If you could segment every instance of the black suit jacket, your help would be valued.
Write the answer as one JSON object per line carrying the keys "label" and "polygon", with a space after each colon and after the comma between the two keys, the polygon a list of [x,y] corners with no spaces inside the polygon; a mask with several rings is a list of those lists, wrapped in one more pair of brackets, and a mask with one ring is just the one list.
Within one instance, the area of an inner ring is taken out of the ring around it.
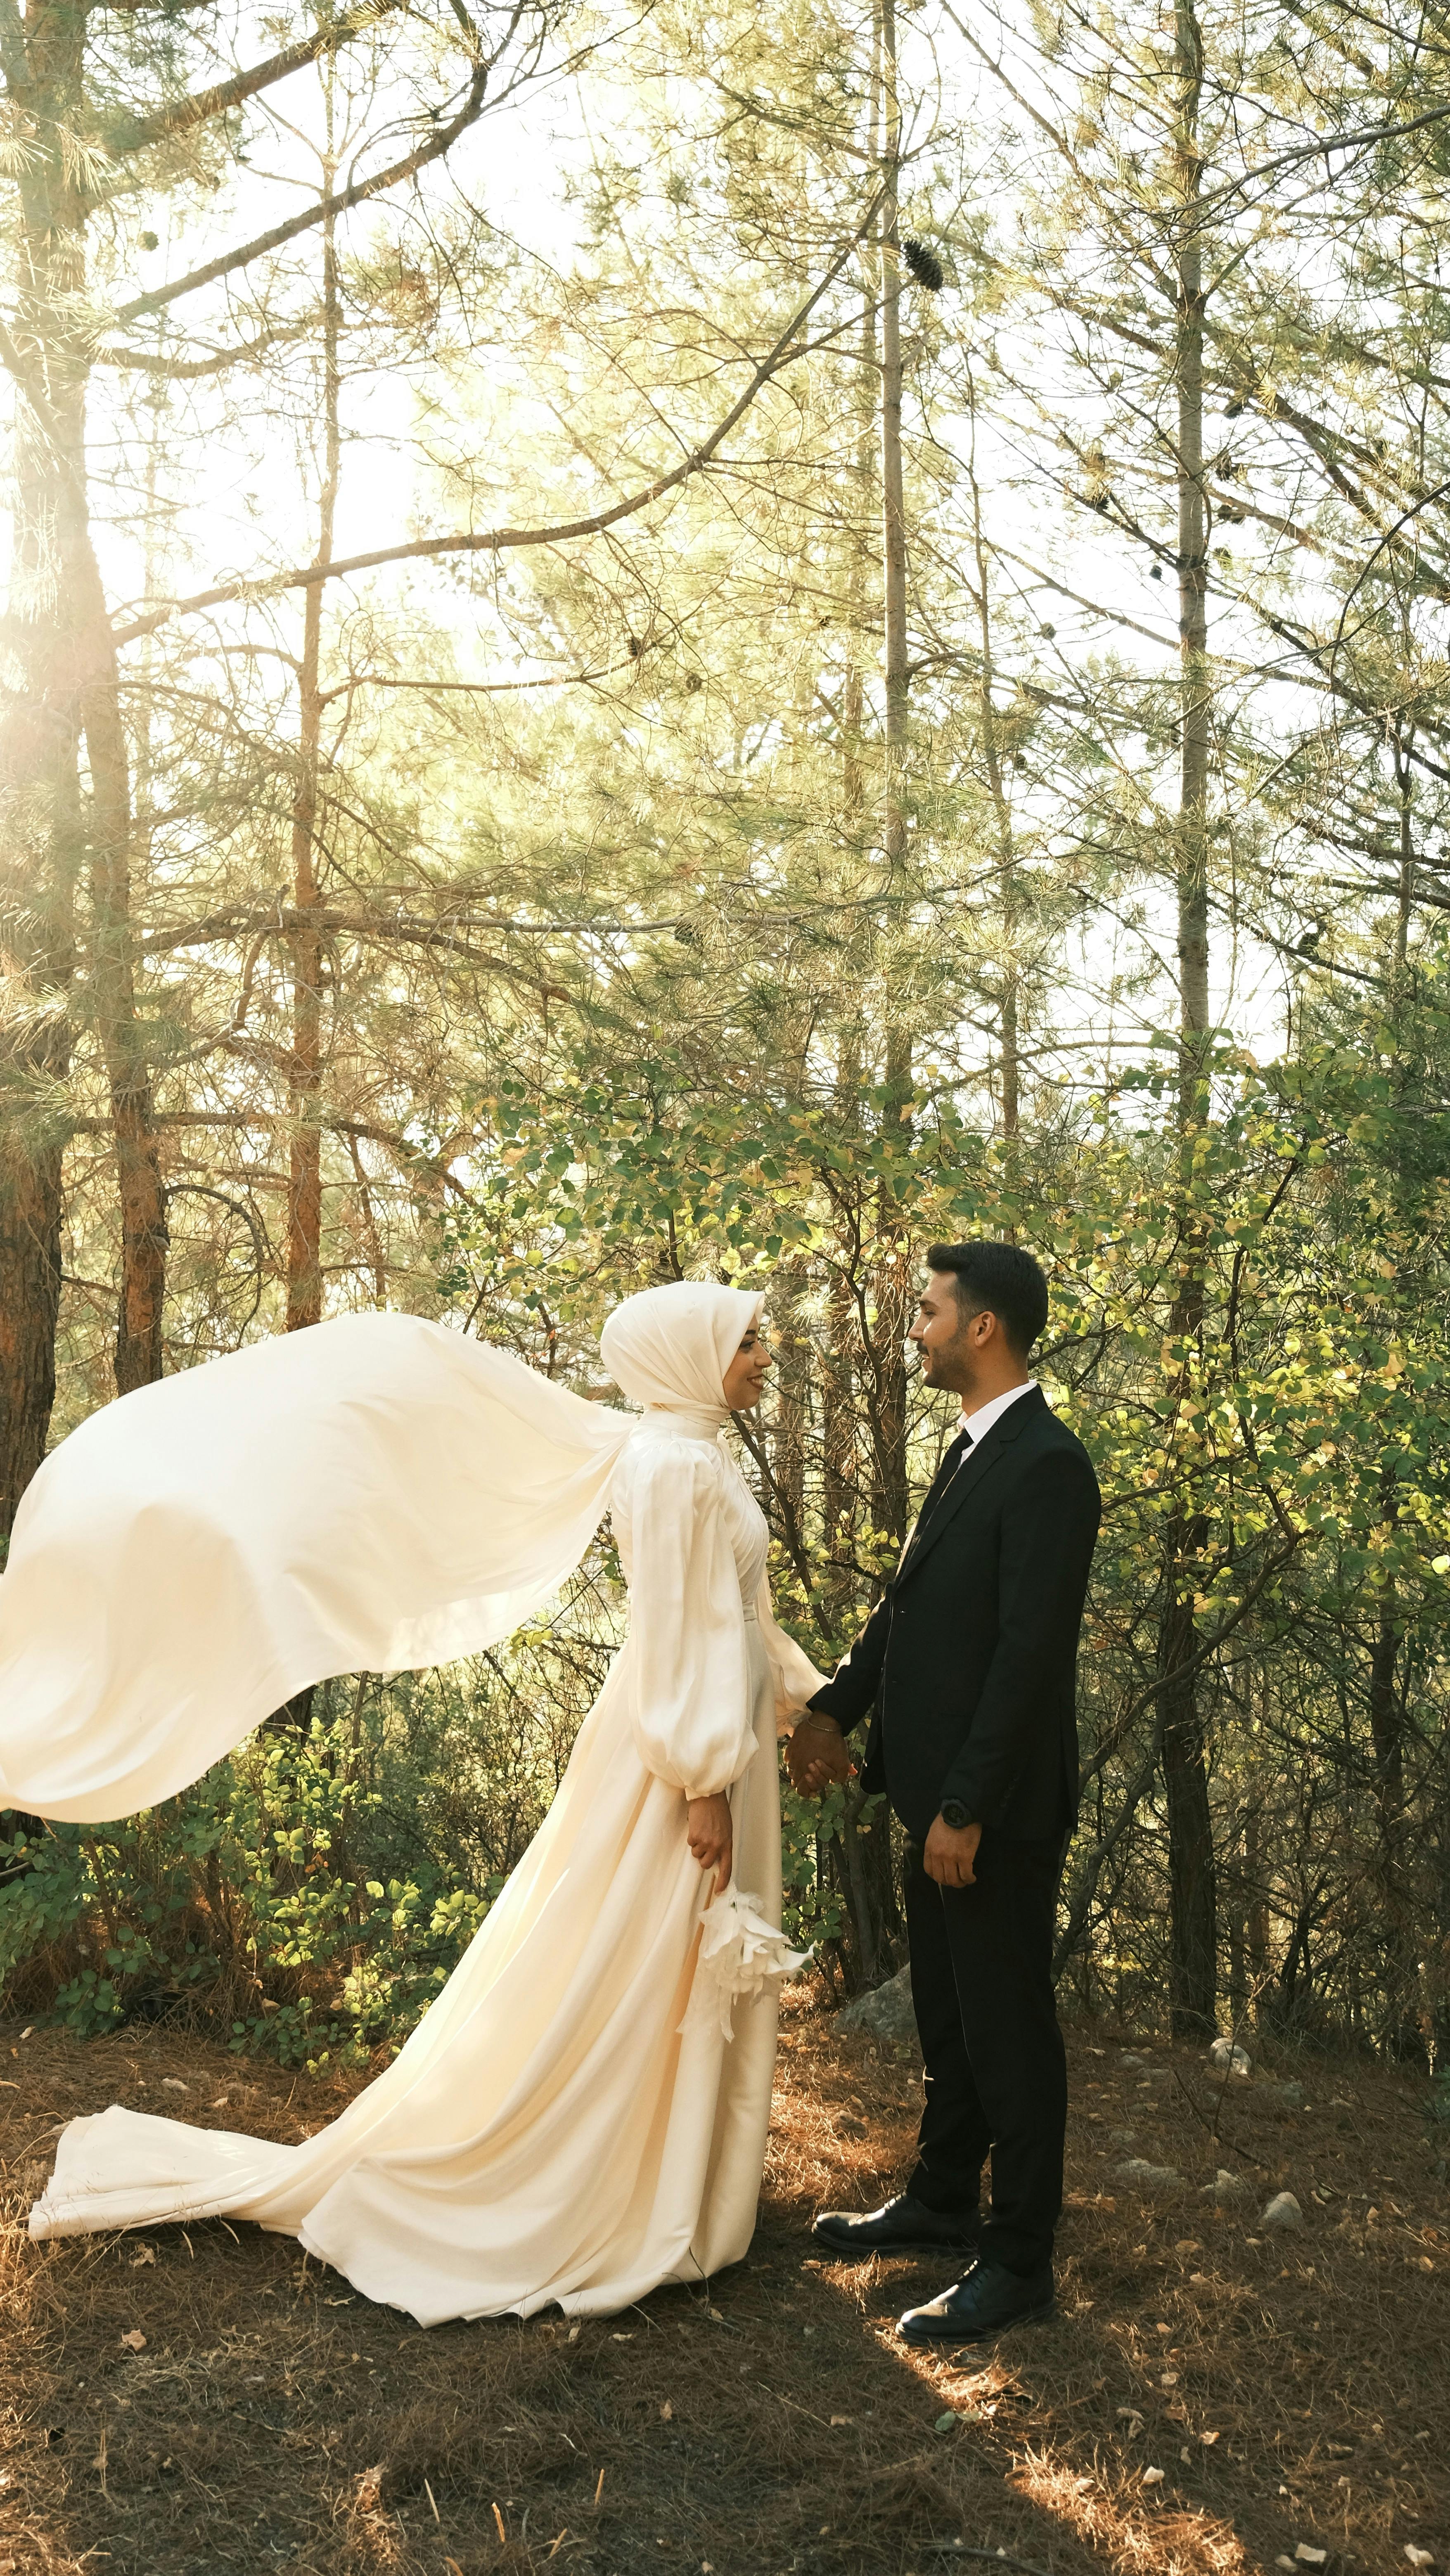
{"label": "black suit jacket", "polygon": [[1102,1505],[1088,1452],[1033,1388],[1008,1407],[966,1457],[940,1501],[910,1541],[883,1598],[832,1680],[810,1702],[848,1730],[870,1714],[864,1785],[885,1790],[913,1838],[922,1841],[945,1796],[957,1798],[984,1828],[1026,1839],[1064,1834],[1076,1814],[1078,1788],[1075,1671],[1080,1622]]}

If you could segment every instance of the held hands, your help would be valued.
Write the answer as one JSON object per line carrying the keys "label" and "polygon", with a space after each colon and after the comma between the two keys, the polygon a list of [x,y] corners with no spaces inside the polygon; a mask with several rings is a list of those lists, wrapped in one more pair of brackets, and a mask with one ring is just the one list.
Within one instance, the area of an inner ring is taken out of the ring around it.
{"label": "held hands", "polygon": [[798,1794],[819,1798],[829,1786],[845,1783],[852,1775],[852,1762],[844,1738],[835,1721],[828,1716],[806,1712],[797,1721],[784,1749],[788,1776]]}
{"label": "held hands", "polygon": [[930,1827],[923,1850],[923,1865],[927,1875],[944,1887],[961,1888],[975,1885],[974,1865],[982,1831],[981,1825],[976,1823],[957,1829],[948,1826],[939,1813]]}
{"label": "held hands", "polygon": [[688,1800],[688,1842],[692,1854],[703,1870],[715,1870],[714,1893],[721,1894],[729,1883],[733,1861],[733,1827],[728,1799],[723,1792]]}

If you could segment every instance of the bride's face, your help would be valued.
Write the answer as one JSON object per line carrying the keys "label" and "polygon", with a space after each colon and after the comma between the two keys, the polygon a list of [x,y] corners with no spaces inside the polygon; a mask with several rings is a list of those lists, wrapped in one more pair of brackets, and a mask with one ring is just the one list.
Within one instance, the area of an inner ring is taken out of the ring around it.
{"label": "bride's face", "polygon": [[761,1332],[753,1326],[746,1334],[723,1377],[722,1388],[725,1402],[732,1411],[750,1409],[759,1404],[767,1372],[773,1363]]}

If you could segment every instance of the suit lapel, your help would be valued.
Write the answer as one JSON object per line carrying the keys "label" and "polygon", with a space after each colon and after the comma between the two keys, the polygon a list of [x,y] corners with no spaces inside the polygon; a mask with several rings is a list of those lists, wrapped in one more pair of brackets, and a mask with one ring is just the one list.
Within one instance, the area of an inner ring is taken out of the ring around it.
{"label": "suit lapel", "polygon": [[909,1579],[971,1495],[1005,1454],[1028,1421],[1045,1409],[1046,1401],[1039,1389],[1032,1389],[1009,1406],[964,1460],[925,1529],[910,1542],[896,1577],[898,1585]]}

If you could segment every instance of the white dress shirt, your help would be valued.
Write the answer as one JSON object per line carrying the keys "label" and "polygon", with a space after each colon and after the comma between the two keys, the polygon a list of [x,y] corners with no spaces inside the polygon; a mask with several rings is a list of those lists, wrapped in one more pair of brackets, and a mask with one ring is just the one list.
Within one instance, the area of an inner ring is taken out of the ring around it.
{"label": "white dress shirt", "polygon": [[998,1395],[969,1415],[964,1410],[961,1414],[959,1428],[968,1435],[973,1447],[977,1445],[996,1421],[1017,1400],[1035,1387],[1037,1382],[1029,1379]]}

